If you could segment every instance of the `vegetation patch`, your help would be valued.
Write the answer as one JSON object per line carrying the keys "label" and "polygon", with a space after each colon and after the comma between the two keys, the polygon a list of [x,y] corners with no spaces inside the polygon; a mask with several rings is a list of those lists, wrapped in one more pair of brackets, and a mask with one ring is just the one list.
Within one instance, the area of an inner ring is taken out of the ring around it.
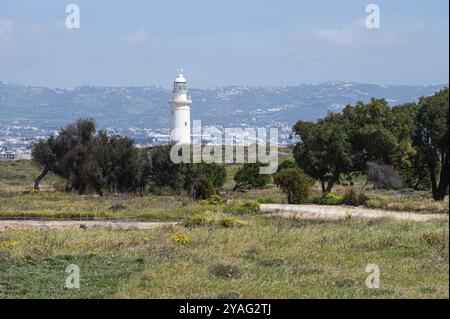
{"label": "vegetation patch", "polygon": [[284,259],[277,257],[268,257],[266,258],[265,258],[260,261],[260,265],[264,266],[265,267],[276,267],[283,266],[285,263]]}
{"label": "vegetation patch", "polygon": [[244,270],[242,266],[236,262],[226,261],[221,261],[214,263],[211,267],[211,271],[215,276],[223,278],[234,279],[238,279],[242,277],[244,273]]}
{"label": "vegetation patch", "polygon": [[342,198],[342,203],[346,205],[355,206],[360,206],[365,205],[365,204],[369,199],[367,195],[363,192],[355,189],[356,188],[354,188],[347,189]]}
{"label": "vegetation patch", "polygon": [[254,201],[236,201],[224,207],[224,212],[231,214],[240,215],[259,214],[260,212],[260,207],[258,202]]}
{"label": "vegetation patch", "polygon": [[313,201],[314,204],[323,205],[342,205],[343,203],[343,197],[339,195],[331,193],[324,193],[326,194],[321,194],[321,195],[314,198]]}

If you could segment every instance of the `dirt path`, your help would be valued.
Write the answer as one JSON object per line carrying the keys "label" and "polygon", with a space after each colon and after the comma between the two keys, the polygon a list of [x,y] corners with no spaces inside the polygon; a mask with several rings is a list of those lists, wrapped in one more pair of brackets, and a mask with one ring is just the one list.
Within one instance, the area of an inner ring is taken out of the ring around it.
{"label": "dirt path", "polygon": [[405,212],[386,211],[382,210],[362,208],[357,207],[339,206],[313,205],[299,205],[277,204],[261,204],[260,207],[262,212],[272,216],[281,216],[289,218],[319,219],[334,220],[342,219],[351,216],[351,218],[392,218],[398,220],[416,221],[423,222],[435,219],[441,219],[448,218],[448,215],[438,214],[424,214]]}
{"label": "dirt path", "polygon": [[108,221],[77,221],[63,220],[59,221],[55,220],[50,221],[46,220],[0,220],[0,231],[19,230],[36,228],[61,229],[73,228],[90,229],[102,229],[106,228],[117,229],[154,229],[160,227],[177,225],[180,223],[174,222],[140,222]]}

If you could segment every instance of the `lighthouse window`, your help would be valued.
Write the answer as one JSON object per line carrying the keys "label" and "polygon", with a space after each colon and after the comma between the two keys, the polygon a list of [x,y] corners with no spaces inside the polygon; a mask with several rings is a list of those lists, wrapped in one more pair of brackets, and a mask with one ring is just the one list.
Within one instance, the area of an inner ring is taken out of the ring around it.
{"label": "lighthouse window", "polygon": [[187,122],[185,122],[185,126],[187,126]]}
{"label": "lighthouse window", "polygon": [[177,90],[186,90],[187,87],[185,83],[175,83],[174,85],[174,89]]}

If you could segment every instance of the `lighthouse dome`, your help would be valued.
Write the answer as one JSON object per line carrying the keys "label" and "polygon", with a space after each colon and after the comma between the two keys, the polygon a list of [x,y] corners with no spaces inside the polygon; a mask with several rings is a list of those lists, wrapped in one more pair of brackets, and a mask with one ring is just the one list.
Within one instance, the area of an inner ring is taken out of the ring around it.
{"label": "lighthouse dome", "polygon": [[186,83],[186,79],[185,79],[183,74],[181,73],[180,72],[175,80],[176,83]]}

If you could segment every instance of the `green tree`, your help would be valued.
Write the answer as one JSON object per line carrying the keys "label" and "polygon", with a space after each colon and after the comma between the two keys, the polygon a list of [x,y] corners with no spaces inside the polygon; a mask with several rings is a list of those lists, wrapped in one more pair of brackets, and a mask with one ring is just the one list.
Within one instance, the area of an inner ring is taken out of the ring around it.
{"label": "green tree", "polygon": [[186,170],[188,169],[186,164],[182,163],[174,163],[170,157],[170,151],[173,144],[166,145],[161,145],[150,148],[150,153],[152,165],[150,178],[151,182],[150,185],[153,192],[164,187],[168,187],[178,193],[182,192],[185,185]]}
{"label": "green tree", "polygon": [[347,173],[351,172],[352,166],[351,146],[348,134],[346,128],[338,123],[336,119],[337,115],[332,115],[322,120],[320,120],[316,123],[298,121],[294,127],[294,132],[300,137],[300,141],[294,148],[294,156],[299,167],[303,169],[308,175],[321,182],[322,191],[326,193],[330,192],[335,183],[339,181],[341,174]]}
{"label": "green tree", "polygon": [[[395,111],[403,121],[397,122],[393,111],[385,100],[373,98],[368,104],[358,102],[355,106],[347,105],[341,114],[332,113],[314,123],[299,121],[293,128],[294,132],[300,137],[300,142],[294,147],[294,156],[299,167],[303,168],[307,174],[320,181],[324,193],[330,192],[333,186],[340,181],[340,177],[343,173],[348,176],[365,173],[368,162],[375,162],[398,167],[403,160],[406,165],[410,165],[409,157],[414,153],[410,140],[411,130],[411,118],[402,115],[410,111],[411,106],[406,106]],[[409,130],[404,132],[405,127]]]}
{"label": "green tree", "polygon": [[416,124],[416,132],[414,140],[414,144],[421,155],[429,171],[433,198],[436,200],[443,200],[447,192],[449,184],[449,89],[445,88],[432,96],[420,98]]}
{"label": "green tree", "polygon": [[53,135],[45,140],[40,140],[33,146],[32,153],[33,162],[38,166],[43,168],[42,173],[36,178],[34,188],[39,190],[39,182],[50,172],[52,172],[68,181],[68,190],[74,189],[81,193],[85,192],[87,185],[86,177],[83,173],[83,168],[87,166],[88,159],[92,153],[92,143],[95,133],[95,123],[91,120],[80,119],[78,121],[60,129],[57,136]]}
{"label": "green tree", "polygon": [[234,176],[235,186],[233,190],[234,191],[238,189],[255,188],[261,188],[268,184],[270,177],[269,175],[261,174],[260,172],[260,168],[263,164],[259,163],[246,163],[237,170]]}
{"label": "green tree", "polygon": [[57,136],[51,136],[46,140],[40,140],[34,145],[32,153],[34,163],[43,168],[43,172],[35,179],[35,189],[39,189],[39,183],[50,171],[66,180],[67,191],[75,190],[82,194],[92,190],[101,195],[105,189],[114,192],[128,192],[136,190],[136,178],[138,166],[138,151],[132,139],[114,135],[110,137],[103,131],[96,133],[95,124],[92,120],[86,120],[82,119],[59,130]]}
{"label": "green tree", "polygon": [[151,180],[150,178],[152,174],[152,164],[151,157],[147,149],[142,149],[139,153],[138,160],[138,164],[136,180],[136,187],[140,195],[143,196],[146,192],[147,188],[151,185]]}
{"label": "green tree", "polygon": [[394,122],[394,117],[391,109],[387,102],[383,99],[376,99],[372,98],[370,102],[366,104],[359,102],[354,106],[346,106],[343,111],[342,116],[337,118],[342,126],[346,127],[351,146],[352,162],[352,170],[355,172],[364,172],[367,162],[381,162],[388,165],[393,165],[399,156],[399,151],[398,140],[396,136],[393,132]]}
{"label": "green tree", "polygon": [[203,177],[207,179],[216,189],[222,187],[225,182],[227,174],[225,166],[214,163],[208,163],[202,162],[200,163],[191,164],[189,168],[189,172],[191,176],[186,178],[187,181],[192,180],[198,177]]}

